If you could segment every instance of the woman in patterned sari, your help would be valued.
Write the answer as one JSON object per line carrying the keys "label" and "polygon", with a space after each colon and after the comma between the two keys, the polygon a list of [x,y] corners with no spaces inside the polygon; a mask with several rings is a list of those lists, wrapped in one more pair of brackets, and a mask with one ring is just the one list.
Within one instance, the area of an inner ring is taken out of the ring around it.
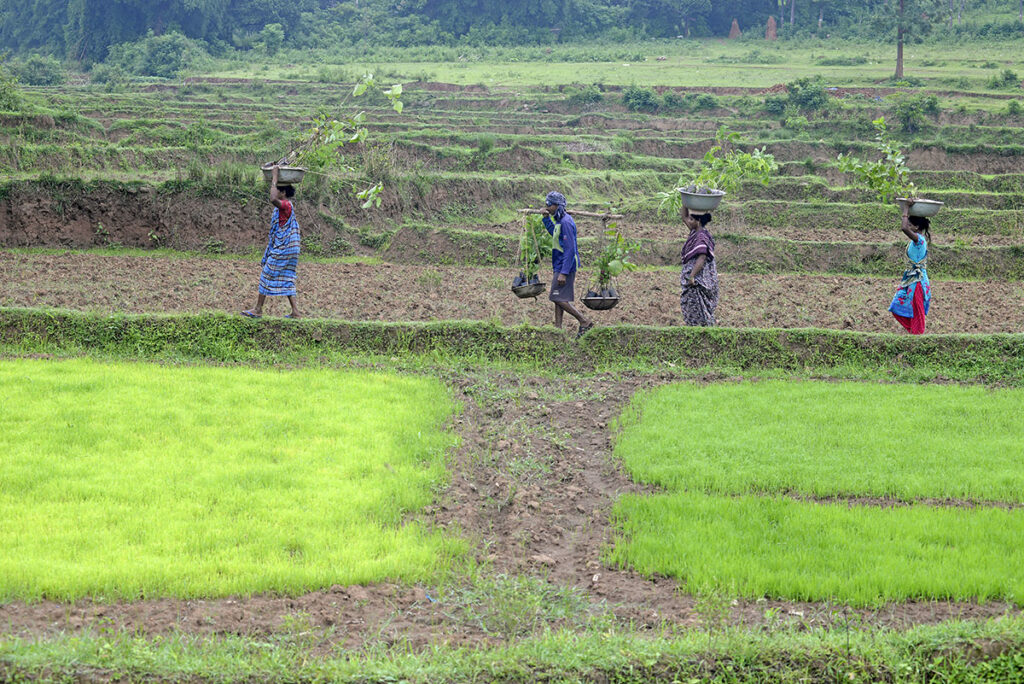
{"label": "woman in patterned sari", "polygon": [[710,213],[694,215],[684,206],[682,212],[682,217],[690,232],[682,250],[682,265],[681,282],[682,286],[681,309],[685,325],[715,326],[715,312],[719,297],[719,287],[717,270],[714,253],[714,241],[706,226],[711,220]]}
{"label": "woman in patterned sari", "polygon": [[262,269],[259,283],[257,305],[252,309],[243,311],[241,315],[252,318],[261,318],[266,296],[287,296],[292,311],[285,318],[299,318],[299,313],[296,303],[296,290],[295,283],[298,258],[300,251],[300,230],[290,198],[294,196],[294,187],[288,185],[278,186],[279,167],[275,165],[272,171],[272,178],[270,188],[270,201],[275,208],[272,215],[267,248],[261,261]]}
{"label": "woman in patterned sari", "polygon": [[914,200],[908,200],[903,207],[901,230],[911,241],[906,250],[909,266],[903,275],[889,308],[898,322],[911,334],[917,335],[925,333],[925,320],[930,308],[931,291],[927,270],[927,257],[928,245],[931,241],[929,218],[909,216],[909,209]]}

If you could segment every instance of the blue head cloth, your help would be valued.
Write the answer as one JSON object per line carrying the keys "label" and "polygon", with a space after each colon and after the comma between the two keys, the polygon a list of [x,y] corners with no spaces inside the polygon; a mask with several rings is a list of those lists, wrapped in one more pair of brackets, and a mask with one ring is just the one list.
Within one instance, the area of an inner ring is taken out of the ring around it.
{"label": "blue head cloth", "polygon": [[558,207],[555,216],[555,220],[560,220],[565,213],[567,202],[566,198],[560,193],[556,191],[552,191],[547,194],[545,201],[547,205],[553,205]]}

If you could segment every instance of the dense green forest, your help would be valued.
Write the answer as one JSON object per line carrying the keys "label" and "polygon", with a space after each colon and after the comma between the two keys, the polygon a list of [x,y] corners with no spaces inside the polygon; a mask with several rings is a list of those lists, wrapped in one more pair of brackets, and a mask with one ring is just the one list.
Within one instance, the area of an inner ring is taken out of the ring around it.
{"label": "dense green forest", "polygon": [[[326,48],[369,40],[390,45],[457,44],[545,44],[599,39],[620,40],[682,36],[727,36],[735,18],[742,30],[762,35],[769,16],[776,16],[780,37],[825,34],[884,38],[892,31],[900,0],[673,0],[425,0],[71,0],[0,0],[0,49],[16,53],[41,52],[88,63],[105,59],[113,46],[136,41],[151,32],[156,36],[173,33],[204,43],[202,48],[215,54],[236,49],[263,48],[271,52],[281,47]],[[1024,37],[1024,27],[1018,16],[1023,0],[903,0],[914,25],[942,26],[955,34],[988,37]]]}

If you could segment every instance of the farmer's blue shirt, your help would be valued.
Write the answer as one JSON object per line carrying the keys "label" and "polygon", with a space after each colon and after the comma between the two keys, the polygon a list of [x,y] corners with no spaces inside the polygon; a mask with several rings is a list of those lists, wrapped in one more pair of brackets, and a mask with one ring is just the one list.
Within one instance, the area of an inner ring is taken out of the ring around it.
{"label": "farmer's blue shirt", "polygon": [[552,264],[554,272],[566,274],[572,273],[579,265],[577,242],[577,230],[575,222],[569,214],[564,214],[557,224],[548,216],[543,216],[543,223],[554,239],[552,254]]}

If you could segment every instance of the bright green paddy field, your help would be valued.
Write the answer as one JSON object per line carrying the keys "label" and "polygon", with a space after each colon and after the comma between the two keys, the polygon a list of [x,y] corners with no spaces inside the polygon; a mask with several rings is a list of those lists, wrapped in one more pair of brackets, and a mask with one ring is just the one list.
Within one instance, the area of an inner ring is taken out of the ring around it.
{"label": "bright green paddy field", "polygon": [[447,479],[446,454],[457,439],[443,425],[456,408],[446,388],[436,380],[365,372],[169,366],[72,361],[0,360],[0,521],[0,600],[167,597],[212,597],[270,592],[292,594],[328,586],[389,580],[414,581],[435,576],[464,551],[464,543],[409,520]]}
{"label": "bright green paddy field", "polygon": [[684,382],[637,396],[621,422],[614,452],[635,480],[661,488],[657,494],[623,496],[613,513],[617,537],[608,560],[647,573],[676,577],[691,590],[806,600],[833,600],[862,605],[909,599],[998,599],[1024,603],[1024,446],[1024,391],[978,387],[769,381],[700,385]]}

